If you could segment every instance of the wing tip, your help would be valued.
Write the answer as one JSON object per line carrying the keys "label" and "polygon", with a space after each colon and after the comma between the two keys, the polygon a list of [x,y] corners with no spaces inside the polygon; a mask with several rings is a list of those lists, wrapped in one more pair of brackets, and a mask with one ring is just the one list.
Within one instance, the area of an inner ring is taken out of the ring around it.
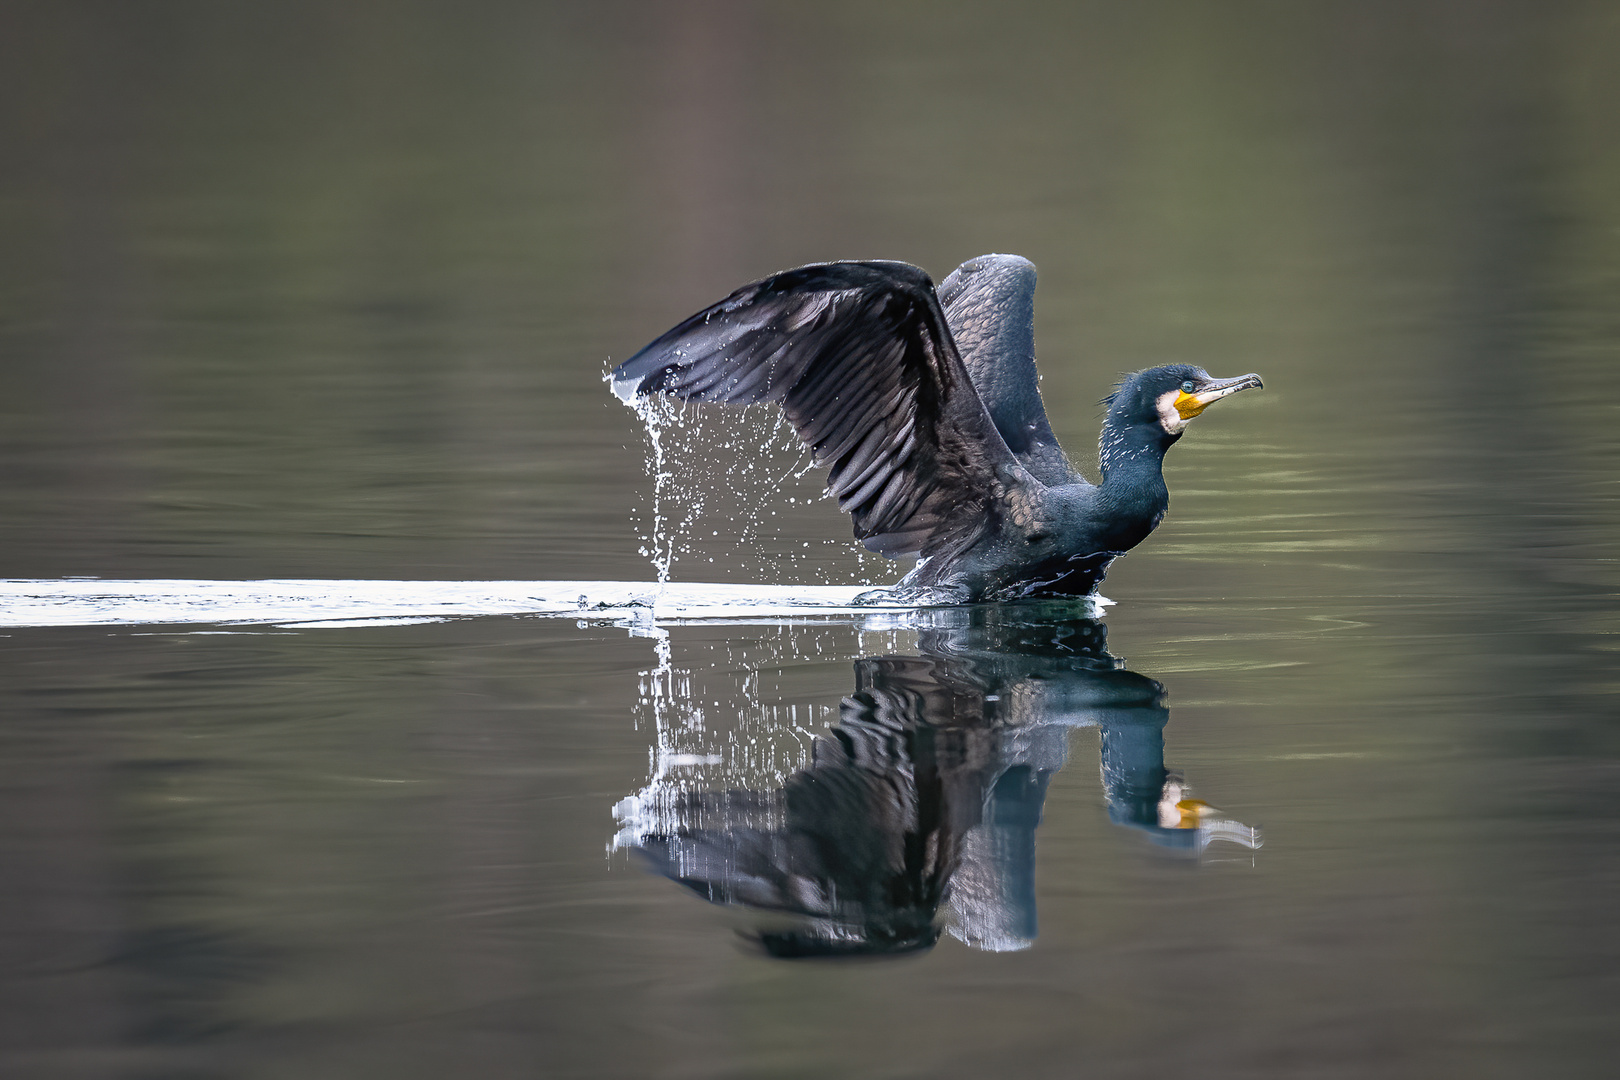
{"label": "wing tip", "polygon": [[624,375],[622,367],[615,370],[609,381],[612,393],[623,403],[629,406],[633,406],[636,398],[641,395],[642,379]]}
{"label": "wing tip", "polygon": [[1016,283],[1013,288],[1032,294],[1036,279],[1036,266],[1029,260],[1019,255],[991,253],[977,256],[964,262],[949,274],[939,286],[940,301],[944,305],[949,306],[976,281],[1002,283],[1010,280]]}
{"label": "wing tip", "polygon": [[610,388],[614,395],[627,405],[633,405],[634,398],[647,396],[659,390],[672,365],[669,361],[662,336],[611,370],[608,379]]}

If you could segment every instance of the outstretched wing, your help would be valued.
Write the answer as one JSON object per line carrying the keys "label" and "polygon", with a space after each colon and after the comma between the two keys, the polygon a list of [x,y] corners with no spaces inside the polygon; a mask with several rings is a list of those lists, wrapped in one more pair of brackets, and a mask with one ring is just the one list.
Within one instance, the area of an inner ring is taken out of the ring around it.
{"label": "outstretched wing", "polygon": [[1081,479],[1062,451],[1050,426],[1038,388],[1034,340],[1034,297],[1037,273],[1032,262],[1015,255],[986,254],[963,263],[940,284],[939,295],[952,336],[972,381],[1005,443],[1029,472],[1047,486],[1075,483]]}
{"label": "outstretched wing", "polygon": [[671,330],[616,369],[612,382],[621,399],[658,392],[689,400],[745,403],[777,401],[817,461],[829,467],[828,489],[854,518],[855,533],[869,548],[892,557],[960,551],[1000,526],[1010,486],[1034,485],[997,432],[958,355],[932,283],[924,271],[903,262],[818,263],[774,275],[745,287]]}

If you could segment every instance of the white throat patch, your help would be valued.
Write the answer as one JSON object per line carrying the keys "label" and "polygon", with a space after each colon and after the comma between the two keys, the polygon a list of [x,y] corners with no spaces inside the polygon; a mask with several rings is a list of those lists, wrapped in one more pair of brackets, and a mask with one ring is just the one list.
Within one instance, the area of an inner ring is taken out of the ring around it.
{"label": "white throat patch", "polygon": [[1184,430],[1192,418],[1183,418],[1176,405],[1180,390],[1170,390],[1158,396],[1156,405],[1161,425],[1168,434],[1178,434]]}

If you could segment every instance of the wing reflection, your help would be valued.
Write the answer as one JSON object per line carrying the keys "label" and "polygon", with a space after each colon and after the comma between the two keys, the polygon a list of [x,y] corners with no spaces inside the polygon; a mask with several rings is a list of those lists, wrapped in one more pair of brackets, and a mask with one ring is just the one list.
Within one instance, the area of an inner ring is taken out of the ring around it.
{"label": "wing reflection", "polygon": [[[1160,682],[1127,670],[1106,650],[1106,627],[1063,603],[963,607],[930,613],[943,622],[919,633],[919,655],[880,655],[855,662],[856,688],[840,705],[838,719],[786,768],[772,774],[754,753],[746,776],[729,761],[725,746],[697,746],[705,725],[700,710],[680,711],[672,700],[655,703],[654,779],[614,808],[621,827],[614,845],[639,850],[657,871],[713,902],[781,916],[749,930],[771,954],[785,956],[897,953],[930,948],[943,930],[979,949],[999,951],[1027,948],[1036,936],[1035,839],[1049,780],[1067,761],[1069,728],[1097,725],[1101,735],[1102,780],[1112,822],[1139,830],[1160,845],[1195,855],[1216,839],[1258,848],[1259,834],[1193,797],[1184,780],[1164,767],[1163,730],[1169,716]],[[661,672],[650,672],[643,695],[665,693],[674,683],[663,644]],[[769,744],[772,731],[730,737],[731,748]]]}

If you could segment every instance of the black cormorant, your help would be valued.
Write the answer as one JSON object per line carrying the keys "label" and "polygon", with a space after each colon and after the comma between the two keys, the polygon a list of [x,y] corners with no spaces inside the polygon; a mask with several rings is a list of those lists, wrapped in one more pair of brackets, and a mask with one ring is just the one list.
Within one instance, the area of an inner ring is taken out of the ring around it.
{"label": "black cormorant", "polygon": [[613,388],[623,400],[657,392],[692,401],[778,402],[819,465],[829,466],[828,490],[853,517],[855,536],[884,556],[922,558],[901,585],[971,601],[1046,595],[1082,595],[1095,590],[1111,560],[1141,542],[1162,520],[1169,500],[1161,469],[1163,456],[1193,418],[1218,399],[1263,384],[1256,374],[1218,380],[1199,367],[1180,364],[1155,367],[1125,377],[1110,397],[1099,443],[1101,483],[1090,484],[1069,462],[1052,433],[1039,393],[1033,342],[1034,265],[1015,255],[985,255],[965,262],[937,290],[921,268],[895,261],[845,261],[803,266],[745,286],[661,336],[613,371]]}

